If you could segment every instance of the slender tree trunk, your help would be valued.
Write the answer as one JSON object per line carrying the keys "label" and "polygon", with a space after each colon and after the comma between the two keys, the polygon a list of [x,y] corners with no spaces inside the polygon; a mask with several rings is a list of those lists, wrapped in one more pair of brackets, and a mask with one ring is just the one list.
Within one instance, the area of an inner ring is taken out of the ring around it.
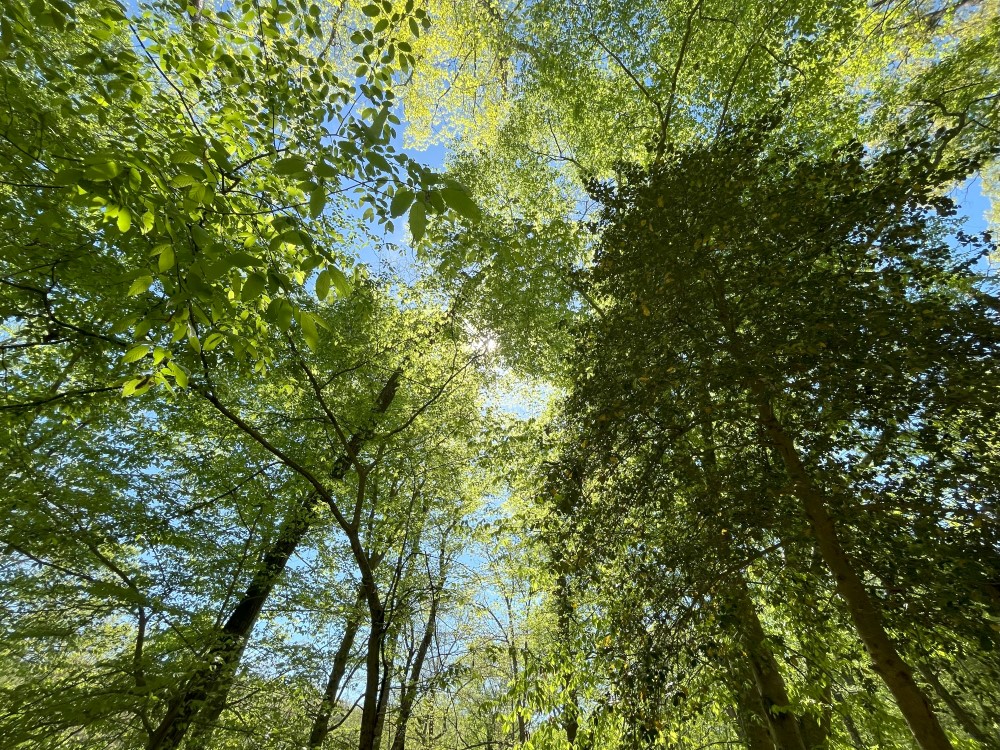
{"label": "slender tree trunk", "polygon": [[766,717],[770,733],[777,750],[806,750],[797,717],[790,709],[790,699],[776,659],[767,644],[764,630],[742,574],[738,573],[730,578],[742,625],[742,640],[747,652],[748,660]]}
{"label": "slender tree trunk", "polygon": [[308,743],[309,750],[320,750],[329,732],[329,722],[336,704],[342,681],[346,673],[349,657],[357,632],[360,627],[360,618],[355,610],[363,604],[363,594],[359,594],[358,601],[346,621],[344,634],[335,656],[330,674],[320,706],[314,719]]}
{"label": "slender tree trunk", "polygon": [[[308,495],[284,520],[275,542],[265,555],[249,587],[210,648],[200,666],[196,668],[184,687],[171,701],[164,717],[150,738],[146,750],[173,750],[179,747],[196,715],[207,704],[216,712],[212,723],[223,709],[247,641],[275,582],[282,573],[295,549],[311,528],[314,496]],[[346,476],[359,452],[370,436],[373,428],[369,427],[351,436],[344,451],[331,466],[330,477],[337,482]],[[378,395],[372,412],[373,418],[385,413],[395,398],[402,372],[397,369],[392,374]],[[355,534],[351,541],[352,551],[361,569],[363,582],[367,574],[372,581],[367,559]]]}
{"label": "slender tree trunk", "polygon": [[849,714],[845,714],[841,717],[850,737],[855,750],[867,750],[867,746],[863,740],[851,715]]}
{"label": "slender tree trunk", "polygon": [[945,688],[933,670],[926,665],[918,662],[918,668],[922,677],[934,690],[940,700],[947,705],[956,720],[968,735],[989,750],[1000,750],[1000,742],[994,737],[989,736],[978,724],[975,718],[966,710],[952,693]]}
{"label": "slender tree trunk", "polygon": [[248,638],[244,638],[238,653],[234,655],[224,672],[220,676],[217,689],[210,693],[203,708],[199,711],[192,723],[186,746],[186,750],[204,750],[208,745],[216,728],[218,720],[225,708],[230,689],[235,679],[237,670],[242,660],[243,653],[248,642]]}
{"label": "slender tree trunk", "polygon": [[[790,711],[790,699],[778,664],[766,640],[766,635],[742,571],[738,571],[728,577],[729,586],[722,596],[730,600],[736,611],[740,625],[740,641],[746,652],[748,665],[757,692],[758,700],[772,744],[778,750],[805,750],[798,717]],[[722,493],[714,441],[714,425],[708,417],[702,417],[702,434],[705,441],[704,472],[709,493],[714,502],[721,505]],[[720,547],[729,552],[730,541],[722,534],[719,538]],[[759,739],[748,732],[748,741],[759,745]],[[750,721],[749,707],[753,703],[744,701],[747,705],[744,711]],[[746,689],[741,685],[738,690]]]}
{"label": "slender tree trunk", "polygon": [[[814,713],[804,713],[799,716],[799,726],[804,743],[807,750],[822,750],[828,747],[832,725],[832,687],[826,677],[819,677],[825,682],[823,690],[824,701],[822,713],[818,719]],[[810,675],[807,671],[807,680]]]}
{"label": "slender tree trunk", "polygon": [[291,555],[309,529],[314,498],[309,494],[291,511],[280,529],[276,540],[263,559],[246,591],[199,665],[189,678],[184,689],[170,702],[166,714],[151,737],[147,746],[148,750],[168,750],[179,746],[196,715],[208,702],[219,703],[219,713],[225,702],[225,695],[237,670],[247,641],[276,580],[284,570]]}
{"label": "slender tree trunk", "polygon": [[371,594],[369,594],[369,633],[365,663],[366,679],[358,746],[359,750],[375,750],[378,725],[378,712],[381,681],[381,646],[385,632],[385,612],[380,602],[371,600]]}
{"label": "slender tree trunk", "polygon": [[[518,696],[515,700],[515,709],[517,722],[518,740],[518,745],[523,746],[527,741],[528,737],[526,724],[523,712],[523,700]],[[519,668],[516,643],[512,642],[508,650],[511,660],[513,683],[517,684],[519,673]]]}
{"label": "slender tree trunk", "polygon": [[379,750],[384,732],[385,722],[387,714],[394,657],[399,637],[399,626],[393,628],[390,647],[387,654],[383,643],[381,659],[381,677],[379,685],[379,691],[376,714],[376,721],[373,745],[374,750]]}
{"label": "slender tree trunk", "polygon": [[[558,624],[560,636],[563,642],[567,644],[571,643],[571,624],[572,606],[570,599],[568,577],[565,573],[561,573],[558,578],[556,595],[558,611]],[[578,697],[575,690],[570,690],[568,698],[563,707],[564,712],[562,722],[568,742],[571,747],[576,741],[579,728],[579,712]]]}
{"label": "slender tree trunk", "polygon": [[409,679],[401,696],[396,729],[390,750],[404,750],[405,746],[407,725],[410,718],[417,694],[418,685],[423,665],[434,635],[440,596],[439,590],[435,589],[432,594],[428,617],[424,632],[413,662]]}
{"label": "slender tree trunk", "polygon": [[775,750],[775,746],[770,732],[768,718],[748,665],[740,660],[728,668],[728,686],[735,703],[736,719],[740,737],[747,750]]}
{"label": "slender tree trunk", "polygon": [[793,442],[775,415],[763,384],[757,381],[754,385],[759,421],[784,464],[796,496],[802,505],[808,519],[820,553],[834,577],[837,591],[844,602],[872,662],[873,668],[882,679],[894,697],[917,743],[922,750],[953,750],[927,698],[913,679],[912,670],[902,658],[886,631],[878,604],[870,595],[852,561],[843,547],[833,519],[830,515],[826,498],[816,487],[804,466]]}

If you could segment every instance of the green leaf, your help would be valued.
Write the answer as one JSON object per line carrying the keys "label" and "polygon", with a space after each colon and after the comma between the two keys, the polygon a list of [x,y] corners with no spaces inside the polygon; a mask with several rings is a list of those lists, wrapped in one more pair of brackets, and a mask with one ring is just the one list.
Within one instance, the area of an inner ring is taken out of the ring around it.
{"label": "green leaf", "polygon": [[408,221],[409,227],[413,242],[417,243],[423,238],[426,228],[426,205],[421,201],[416,201],[410,209]]}
{"label": "green leaf", "polygon": [[199,184],[198,180],[191,175],[183,173],[176,175],[171,179],[170,184],[174,187],[179,188],[183,188]]}
{"label": "green leaf", "polygon": [[345,274],[338,268],[334,266],[330,266],[328,270],[334,286],[340,296],[349,296],[352,291],[352,287]]}
{"label": "green leaf", "polygon": [[315,255],[311,255],[304,259],[300,265],[300,269],[307,274],[322,264],[325,259],[322,255],[316,254]]}
{"label": "green leaf", "polygon": [[154,381],[150,376],[142,376],[126,381],[122,389],[122,396],[126,397],[134,395],[139,395],[149,389]]}
{"label": "green leaf", "polygon": [[378,6],[374,5],[367,5],[362,8],[362,12],[369,17],[375,17],[381,14],[381,10]]}
{"label": "green leaf", "polygon": [[228,268],[238,267],[242,268],[261,267],[265,265],[264,261],[257,257],[241,251],[226,255],[224,259]]}
{"label": "green leaf", "polygon": [[198,224],[193,224],[190,229],[192,237],[197,247],[203,250],[208,249],[214,244],[211,236],[203,227]]}
{"label": "green leaf", "polygon": [[291,304],[285,299],[279,299],[275,313],[275,318],[278,328],[283,332],[288,330],[291,326],[294,314],[294,310]]}
{"label": "green leaf", "polygon": [[52,185],[63,186],[70,186],[78,184],[83,177],[83,171],[79,169],[71,168],[63,170],[56,174],[52,181]]}
{"label": "green leaf", "polygon": [[314,166],[313,173],[318,177],[329,179],[337,178],[340,175],[336,168],[325,161],[320,161]]}
{"label": "green leaf", "polygon": [[274,173],[278,175],[291,175],[303,172],[307,166],[307,162],[302,156],[290,156],[279,160],[274,165]]}
{"label": "green leaf", "polygon": [[393,197],[390,206],[390,213],[391,217],[395,218],[404,214],[413,202],[415,195],[412,191],[406,188],[398,188]]}
{"label": "green leaf", "polygon": [[453,210],[461,216],[473,222],[478,222],[482,217],[481,211],[472,199],[463,189],[454,187],[445,187],[440,192],[442,197],[447,205]]}
{"label": "green leaf", "polygon": [[127,233],[131,227],[131,213],[126,207],[120,207],[117,219],[117,226],[120,232]]}
{"label": "green leaf", "polygon": [[158,268],[161,273],[165,272],[174,266],[175,262],[175,254],[172,245],[165,245],[159,254],[158,263]]}
{"label": "green leaf", "polygon": [[148,345],[138,345],[129,350],[123,357],[121,361],[125,364],[131,363],[139,360],[145,357],[152,349],[152,347]]}
{"label": "green leaf", "polygon": [[298,315],[298,321],[307,345],[314,351],[318,350],[319,344],[317,326],[312,316],[307,311],[301,311]]}
{"label": "green leaf", "polygon": [[132,283],[127,293],[127,296],[137,296],[147,291],[153,283],[153,277],[150,275],[144,275],[135,279]]}
{"label": "green leaf", "polygon": [[164,369],[173,376],[178,387],[182,388],[186,388],[188,384],[188,373],[179,365],[175,362],[170,362]]}
{"label": "green leaf", "polygon": [[325,208],[327,200],[326,189],[320,185],[312,191],[310,195],[309,206],[310,216],[315,219],[320,216]]}
{"label": "green leaf", "polygon": [[329,295],[331,286],[331,278],[328,270],[324,270],[318,275],[315,286],[317,298],[322,301],[327,299]]}
{"label": "green leaf", "polygon": [[92,164],[85,169],[83,176],[97,182],[104,181],[108,181],[118,176],[121,172],[119,165],[113,161],[109,161]]}
{"label": "green leaf", "polygon": [[309,244],[309,237],[295,229],[288,229],[280,235],[272,240],[271,246],[276,247],[281,244],[285,243],[297,246],[305,246]]}
{"label": "green leaf", "polygon": [[373,141],[377,142],[381,140],[383,131],[389,112],[389,107],[382,107],[378,113],[373,119],[372,125],[369,130]]}
{"label": "green leaf", "polygon": [[260,274],[254,272],[249,275],[243,285],[241,293],[241,298],[243,302],[249,302],[260,296],[264,291],[266,287],[266,279]]}
{"label": "green leaf", "polygon": [[225,334],[218,332],[213,332],[207,336],[203,343],[202,347],[204,351],[210,351],[215,348],[225,340]]}

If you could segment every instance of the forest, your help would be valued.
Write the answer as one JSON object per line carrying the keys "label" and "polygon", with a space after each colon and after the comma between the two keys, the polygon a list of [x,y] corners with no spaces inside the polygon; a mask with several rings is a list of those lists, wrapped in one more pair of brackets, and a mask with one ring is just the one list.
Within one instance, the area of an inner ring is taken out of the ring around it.
{"label": "forest", "polygon": [[3,0],[0,20],[0,750],[1000,750],[1000,299],[992,201],[1000,192],[1000,0]]}

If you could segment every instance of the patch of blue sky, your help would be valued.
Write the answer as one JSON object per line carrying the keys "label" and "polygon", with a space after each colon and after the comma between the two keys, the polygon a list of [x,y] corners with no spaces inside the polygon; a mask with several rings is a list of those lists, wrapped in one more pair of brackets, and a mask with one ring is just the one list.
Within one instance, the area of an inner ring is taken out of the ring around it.
{"label": "patch of blue sky", "polygon": [[[374,221],[364,222],[362,208],[356,208],[351,213],[353,219],[366,224],[369,235],[374,241],[356,248],[357,259],[377,275],[386,275],[411,286],[417,283],[422,272],[412,244],[405,215],[394,220],[392,231],[387,233]],[[390,141],[392,148],[435,172],[444,172],[448,151],[443,145],[434,145],[422,150],[405,148],[405,135],[406,121],[402,120],[400,125],[394,128],[396,133]]]}
{"label": "patch of blue sky", "polygon": [[[948,195],[956,204],[958,217],[963,224],[962,228],[965,233],[973,235],[989,231],[992,206],[992,200],[983,193],[983,179],[977,174],[972,177],[950,191]],[[989,277],[995,276],[1000,258],[993,256],[979,258],[975,270]]]}
{"label": "patch of blue sky", "polygon": [[989,217],[992,201],[983,192],[983,180],[978,174],[951,191],[948,196],[956,202],[960,215],[965,218],[965,231],[970,233],[987,231],[989,227]]}

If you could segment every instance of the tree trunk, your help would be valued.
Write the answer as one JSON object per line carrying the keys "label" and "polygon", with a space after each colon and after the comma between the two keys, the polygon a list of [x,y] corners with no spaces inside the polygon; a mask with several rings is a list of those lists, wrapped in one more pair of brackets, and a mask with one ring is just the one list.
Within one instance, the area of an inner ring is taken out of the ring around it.
{"label": "tree trunk", "polygon": [[940,681],[934,671],[924,664],[918,662],[918,668],[922,677],[932,688],[942,702],[946,704],[954,717],[966,733],[988,750],[1000,750],[1000,742],[995,738],[991,737],[980,727],[975,719],[945,687]]}
{"label": "tree trunk", "polygon": [[849,714],[845,714],[841,717],[850,737],[855,750],[866,750],[867,746],[863,740],[851,715]]}
{"label": "tree trunk", "polygon": [[398,625],[393,631],[390,647],[386,654],[386,644],[383,642],[381,660],[381,675],[376,713],[376,721],[374,733],[373,750],[380,750],[388,708],[392,671],[399,634]]}
{"label": "tree trunk", "polygon": [[735,710],[739,736],[748,750],[775,750],[775,746],[770,732],[768,718],[748,665],[735,658],[727,671],[728,676],[727,683],[735,703]]}
{"label": "tree trunk", "polygon": [[240,650],[231,660],[227,668],[220,676],[218,683],[218,688],[210,693],[203,708],[197,714],[192,724],[186,746],[187,750],[202,750],[208,746],[216,727],[219,718],[225,708],[230,689],[235,679],[237,670],[242,660],[242,656],[248,642],[248,638],[244,638]]}
{"label": "tree trunk", "polygon": [[[523,712],[523,700],[518,696],[515,700],[515,709],[517,722],[518,744],[523,746],[527,741],[528,737],[526,724]],[[512,642],[508,649],[511,660],[512,672],[512,684],[517,684],[519,673],[519,668],[516,643]],[[513,621],[511,617],[508,621]]]}
{"label": "tree trunk", "polygon": [[369,601],[369,621],[370,625],[365,663],[366,673],[366,680],[359,737],[359,750],[375,750],[378,719],[378,709],[381,680],[381,646],[385,631],[385,613],[381,603]]}
{"label": "tree trunk", "polygon": [[754,386],[759,421],[784,464],[797,498],[803,506],[821,555],[834,577],[837,591],[844,602],[872,662],[873,668],[891,692],[917,743],[922,750],[953,750],[927,698],[913,679],[912,671],[900,655],[885,629],[879,606],[866,589],[858,572],[842,545],[833,519],[829,513],[827,499],[816,487],[801,461],[793,442],[775,415],[763,384],[758,382]]}
{"label": "tree trunk", "polygon": [[[563,573],[558,576],[556,596],[558,611],[558,626],[561,639],[566,644],[571,643],[571,624],[572,606],[570,599],[568,576]],[[579,712],[578,697],[575,689],[570,689],[568,697],[563,706],[563,715],[562,722],[569,745],[572,747],[576,740],[579,728]]]}
{"label": "tree trunk", "polygon": [[[323,697],[312,726],[308,743],[309,750],[320,750],[329,732],[329,724],[340,689],[341,683],[346,673],[349,657],[357,632],[360,627],[360,619],[353,609],[346,621],[344,634],[334,658],[333,664]],[[355,610],[363,604],[363,596],[359,594],[358,601],[355,605]]]}
{"label": "tree trunk", "polygon": [[170,702],[166,714],[151,737],[147,746],[148,750],[169,750],[179,746],[196,715],[208,703],[217,705],[220,714],[247,641],[276,580],[284,570],[291,555],[309,529],[314,497],[309,494],[289,514],[279,531],[278,537],[264,557],[247,589],[198,667],[194,671],[183,690]]}
{"label": "tree trunk", "polygon": [[789,696],[777,662],[766,642],[766,635],[741,572],[730,577],[743,629],[742,638],[747,654],[749,663],[774,745],[779,750],[806,750],[796,715],[791,712]]}
{"label": "tree trunk", "polygon": [[407,725],[415,702],[419,681],[424,661],[434,636],[437,612],[440,596],[439,589],[435,589],[432,593],[429,613],[423,636],[416,653],[409,679],[401,696],[397,724],[393,741],[390,750],[404,750],[405,746]]}
{"label": "tree trunk", "polygon": [[819,670],[808,670],[806,677],[812,684],[820,680],[824,683],[823,690],[824,703],[822,712],[819,718],[813,713],[804,713],[799,716],[799,727],[805,746],[809,750],[823,750],[828,747],[832,726],[832,687],[825,675],[811,677],[809,672]]}
{"label": "tree trunk", "polygon": [[[747,662],[756,690],[761,715],[771,740],[768,744],[780,750],[806,750],[797,716],[790,711],[790,699],[776,659],[766,641],[766,636],[742,570],[738,570],[728,577],[729,588],[720,594],[724,600],[729,599],[737,614],[741,629],[739,639],[746,652]],[[714,441],[714,425],[707,416],[702,418],[702,435],[705,442],[704,471],[708,491],[714,503],[721,505],[722,489],[718,473],[717,458]],[[749,725],[756,717],[749,711],[754,702],[744,700],[744,718],[741,723],[747,724],[746,734],[748,743],[760,744],[760,738],[755,736],[759,731]],[[725,535],[720,535],[718,544],[728,555],[731,545]],[[737,690],[742,691],[746,689],[741,683]]]}
{"label": "tree trunk", "polygon": [[[223,709],[247,641],[265,602],[295,549],[311,528],[313,496],[309,495],[287,516],[280,529],[277,539],[265,556],[250,585],[207,653],[207,657],[191,676],[183,689],[169,704],[166,714],[150,738],[146,750],[173,750],[179,747],[197,713],[207,704],[216,712],[212,723]],[[331,467],[330,476],[335,481],[342,480],[348,473],[358,453],[370,436],[373,429],[371,425],[351,436],[345,449]],[[394,400],[402,373],[398,368],[392,373],[376,399],[372,412],[373,417],[384,414]],[[357,539],[351,539],[352,552],[359,563],[364,581],[368,560],[357,558],[361,548]],[[216,399],[212,402],[221,409],[221,404]]]}

